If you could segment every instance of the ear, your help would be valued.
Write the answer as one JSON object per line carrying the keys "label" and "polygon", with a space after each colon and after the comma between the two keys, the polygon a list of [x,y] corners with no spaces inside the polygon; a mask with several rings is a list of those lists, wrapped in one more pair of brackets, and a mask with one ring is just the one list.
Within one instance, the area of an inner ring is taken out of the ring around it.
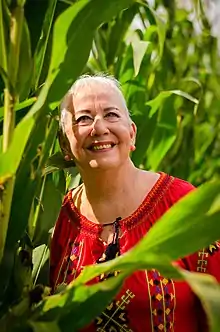
{"label": "ear", "polygon": [[73,156],[72,155],[71,149],[70,146],[68,139],[64,133],[63,132],[61,128],[58,132],[58,138],[60,147],[65,159],[67,159],[69,156],[70,161],[71,160]]}
{"label": "ear", "polygon": [[130,130],[131,139],[133,143],[134,144],[135,144],[136,138],[137,129],[136,125],[132,120],[131,127],[131,132]]}

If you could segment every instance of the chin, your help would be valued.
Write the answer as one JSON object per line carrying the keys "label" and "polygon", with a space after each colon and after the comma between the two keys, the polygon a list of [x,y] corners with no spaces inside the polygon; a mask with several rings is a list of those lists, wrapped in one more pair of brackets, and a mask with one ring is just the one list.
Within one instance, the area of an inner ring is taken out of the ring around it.
{"label": "chin", "polygon": [[116,168],[117,168],[121,165],[120,164],[117,160],[117,162],[112,160],[113,161],[103,161],[91,160],[89,163],[90,168],[100,170],[110,170]]}

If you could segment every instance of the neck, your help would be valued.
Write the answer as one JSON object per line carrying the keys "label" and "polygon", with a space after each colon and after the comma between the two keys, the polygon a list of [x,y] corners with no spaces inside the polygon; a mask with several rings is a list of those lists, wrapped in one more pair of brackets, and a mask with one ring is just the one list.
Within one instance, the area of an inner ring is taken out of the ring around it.
{"label": "neck", "polygon": [[81,173],[84,184],[86,197],[89,202],[93,204],[96,203],[115,201],[115,199],[124,195],[132,190],[134,186],[135,180],[137,180],[137,174],[139,171],[133,164],[130,160],[126,165],[124,165],[120,168],[108,170],[93,170],[85,174]]}

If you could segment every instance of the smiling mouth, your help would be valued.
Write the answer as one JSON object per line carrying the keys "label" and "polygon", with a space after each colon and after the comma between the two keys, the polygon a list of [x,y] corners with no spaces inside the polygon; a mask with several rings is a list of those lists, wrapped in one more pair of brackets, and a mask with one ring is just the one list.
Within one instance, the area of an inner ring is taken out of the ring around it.
{"label": "smiling mouth", "polygon": [[104,144],[99,144],[95,145],[97,144],[91,145],[88,149],[91,151],[98,151],[105,150],[113,148],[116,144],[112,143],[108,143]]}

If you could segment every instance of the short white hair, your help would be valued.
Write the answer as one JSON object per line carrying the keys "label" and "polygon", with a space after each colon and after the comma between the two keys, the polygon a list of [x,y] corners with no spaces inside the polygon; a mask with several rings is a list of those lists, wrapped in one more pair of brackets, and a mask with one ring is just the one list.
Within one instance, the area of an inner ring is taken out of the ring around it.
{"label": "short white hair", "polygon": [[76,80],[62,100],[60,110],[61,113],[60,118],[60,127],[63,133],[65,133],[65,126],[67,114],[67,112],[71,112],[73,115],[73,104],[72,99],[77,93],[81,88],[89,86],[95,83],[104,84],[111,87],[111,88],[115,89],[120,96],[122,100],[124,107],[127,112],[129,120],[131,120],[130,118],[130,114],[123,94],[121,88],[120,82],[114,77],[110,75],[99,73],[100,74],[90,75],[86,74],[81,76]]}

